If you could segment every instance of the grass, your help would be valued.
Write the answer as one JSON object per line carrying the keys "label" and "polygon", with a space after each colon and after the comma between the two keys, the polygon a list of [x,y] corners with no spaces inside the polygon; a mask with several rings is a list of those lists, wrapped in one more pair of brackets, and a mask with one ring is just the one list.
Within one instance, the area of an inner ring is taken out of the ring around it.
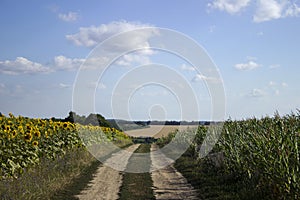
{"label": "grass", "polygon": [[[0,181],[0,200],[23,199],[76,199],[73,195],[79,194],[81,190],[83,190],[92,179],[94,174],[101,163],[97,160],[84,148],[79,148],[70,150],[62,157],[54,160],[46,159],[42,160],[39,165],[37,165],[28,169],[19,178],[3,180]],[[117,145],[124,148],[130,145],[121,143]],[[107,159],[110,155],[106,155]]]}
{"label": "grass", "polygon": [[[151,199],[155,199],[154,194],[152,188],[153,184],[152,180],[151,175],[150,173],[124,173],[123,178],[123,183],[120,189],[119,198],[121,200],[126,200],[131,199],[129,200]],[[151,162],[150,157],[146,160],[141,161],[139,157],[133,154],[128,163],[128,167],[139,165],[140,162],[145,162],[142,164],[146,164],[149,165],[149,170],[150,168]],[[135,153],[146,153],[150,152],[150,144],[141,144],[137,150],[136,149]]]}
{"label": "grass", "polygon": [[[101,162],[94,158],[93,159],[89,166],[83,169],[79,176],[73,178],[71,183],[62,188],[55,193],[51,198],[51,199],[56,200],[64,199],[65,200],[72,200],[79,199],[73,196],[80,194],[80,192],[86,188],[89,183],[93,178],[94,173],[95,174],[97,170],[102,164]],[[131,143],[118,142],[117,146],[121,148],[125,148],[131,145]],[[117,150],[101,158],[103,159],[100,160],[104,161],[109,158],[112,154],[116,152]]]}
{"label": "grass", "polygon": [[79,149],[74,149],[67,152],[66,155],[53,161],[49,159],[42,160],[40,164],[31,168],[27,169],[21,177],[12,179],[2,180],[0,183],[0,199],[6,200],[7,199],[51,199],[54,192],[58,190],[67,186],[72,182],[74,177],[78,177],[83,170],[90,165],[90,163],[95,159],[83,148],[77,148]]}
{"label": "grass", "polygon": [[233,199],[238,200],[247,200],[258,199],[262,200],[267,199],[280,199],[270,195],[267,188],[264,190],[257,190],[257,185],[259,184],[259,180],[254,177],[250,180],[248,177],[241,174],[236,173],[229,173],[222,167],[218,168],[211,164],[208,158],[200,159],[195,158],[190,148],[175,162],[175,167],[188,181],[197,190],[199,195],[199,199],[212,200],[229,200]]}
{"label": "grass", "polygon": [[191,156],[187,152],[181,156],[175,163],[175,167],[192,185],[198,192],[200,199],[217,200],[236,199],[240,199],[238,195],[234,192],[238,189],[237,188],[241,183],[233,177],[224,177],[221,172],[216,169],[208,163],[203,160],[198,160]]}

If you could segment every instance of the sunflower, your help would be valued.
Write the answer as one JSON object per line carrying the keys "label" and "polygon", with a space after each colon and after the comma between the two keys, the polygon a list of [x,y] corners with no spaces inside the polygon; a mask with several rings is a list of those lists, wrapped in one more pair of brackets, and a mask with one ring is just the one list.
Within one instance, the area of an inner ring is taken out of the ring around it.
{"label": "sunflower", "polygon": [[35,148],[36,147],[38,146],[38,141],[33,141],[32,144]]}
{"label": "sunflower", "polygon": [[14,118],[14,116],[10,111],[9,116],[10,118]]}
{"label": "sunflower", "polygon": [[49,139],[47,138],[49,138],[48,133],[46,130],[45,132],[44,135],[45,133],[45,138]]}
{"label": "sunflower", "polygon": [[68,127],[68,123],[62,123],[61,126],[61,128],[66,129]]}
{"label": "sunflower", "polygon": [[14,129],[11,133],[11,138],[15,138],[17,135],[17,133]]}
{"label": "sunflower", "polygon": [[31,130],[31,125],[30,124],[26,124],[26,126],[27,130]]}
{"label": "sunflower", "polygon": [[22,134],[24,134],[24,131],[23,126],[18,126],[18,131]]}
{"label": "sunflower", "polygon": [[37,130],[34,132],[34,136],[40,138],[41,134],[39,130]]}
{"label": "sunflower", "polygon": [[30,142],[32,138],[32,137],[31,133],[27,133],[24,137],[24,138],[26,142]]}

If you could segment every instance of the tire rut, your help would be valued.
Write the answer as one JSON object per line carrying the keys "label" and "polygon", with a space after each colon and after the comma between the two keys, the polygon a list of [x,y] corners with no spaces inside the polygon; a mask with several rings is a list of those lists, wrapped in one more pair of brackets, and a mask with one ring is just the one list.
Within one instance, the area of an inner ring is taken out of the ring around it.
{"label": "tire rut", "polygon": [[[119,194],[120,187],[122,183],[122,174],[119,170],[125,170],[129,159],[134,151],[140,146],[136,144],[126,148],[126,151],[121,151],[114,154],[99,167],[94,176],[94,179],[89,183],[87,188],[79,193],[81,194],[74,196],[81,200],[106,200],[108,199],[113,200],[119,198],[118,192]],[[118,170],[108,167],[114,165]]]}
{"label": "tire rut", "polygon": [[[153,181],[153,189],[156,199],[160,200],[181,199],[198,199],[196,190],[190,185],[181,173],[177,171],[173,165],[168,165],[161,169],[152,172],[151,176]],[[170,160],[157,150],[159,149],[157,145],[153,144],[151,147],[151,153],[152,169],[158,169],[164,163],[170,163]]]}

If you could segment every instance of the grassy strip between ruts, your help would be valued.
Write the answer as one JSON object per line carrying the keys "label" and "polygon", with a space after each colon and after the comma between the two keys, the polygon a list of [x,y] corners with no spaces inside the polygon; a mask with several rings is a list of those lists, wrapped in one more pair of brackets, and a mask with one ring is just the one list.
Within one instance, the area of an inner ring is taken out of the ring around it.
{"label": "grassy strip between ruts", "polygon": [[[150,173],[124,173],[123,177],[123,181],[122,185],[120,189],[119,198],[121,200],[129,200],[151,199],[155,199],[154,194],[152,188],[153,184],[152,180],[151,175]],[[141,160],[138,156],[133,154],[129,160],[129,161],[127,166],[130,167],[130,165],[134,166],[139,164],[139,162],[144,162],[143,165],[148,165],[150,170],[151,163],[150,154],[148,158]],[[150,150],[151,144],[141,144],[137,150],[133,153],[146,153],[150,152]]]}

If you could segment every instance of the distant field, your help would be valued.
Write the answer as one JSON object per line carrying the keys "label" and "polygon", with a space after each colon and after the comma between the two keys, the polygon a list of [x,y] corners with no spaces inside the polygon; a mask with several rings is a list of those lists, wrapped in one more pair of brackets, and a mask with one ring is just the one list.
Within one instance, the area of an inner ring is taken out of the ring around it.
{"label": "distant field", "polygon": [[171,125],[150,125],[150,127],[148,128],[126,131],[124,132],[130,136],[138,137],[141,136],[147,136],[151,137],[158,138],[165,136],[166,136],[171,132],[177,129],[182,130],[184,130],[188,128],[194,128],[198,126],[194,125],[190,125],[192,126],[186,125],[181,126]]}

